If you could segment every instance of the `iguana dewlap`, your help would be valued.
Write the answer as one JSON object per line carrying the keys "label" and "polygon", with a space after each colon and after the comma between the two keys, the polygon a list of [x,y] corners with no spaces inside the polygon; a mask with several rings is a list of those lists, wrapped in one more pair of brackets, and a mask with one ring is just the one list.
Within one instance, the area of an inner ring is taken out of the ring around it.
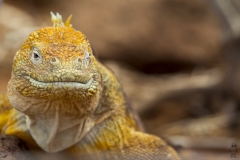
{"label": "iguana dewlap", "polygon": [[14,58],[11,78],[8,85],[8,98],[5,94],[0,96],[0,133],[17,136],[26,142],[30,149],[40,148],[47,152],[63,152],[81,159],[141,159],[178,160],[179,158],[175,151],[162,140],[158,137],[141,132],[141,127],[137,124],[136,116],[126,100],[121,86],[116,77],[111,71],[95,59],[90,45],[84,34],[72,28],[70,22],[70,17],[64,25],[60,16],[57,12],[57,15],[52,14],[53,26],[40,29],[30,34]]}

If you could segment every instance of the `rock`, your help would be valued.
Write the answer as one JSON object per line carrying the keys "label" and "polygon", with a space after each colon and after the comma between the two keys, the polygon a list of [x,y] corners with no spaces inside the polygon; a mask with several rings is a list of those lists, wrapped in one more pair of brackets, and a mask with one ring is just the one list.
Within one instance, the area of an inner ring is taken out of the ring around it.
{"label": "rock", "polygon": [[0,134],[0,159],[3,160],[30,160],[26,154],[27,150],[25,144],[19,139],[13,136],[6,135]]}

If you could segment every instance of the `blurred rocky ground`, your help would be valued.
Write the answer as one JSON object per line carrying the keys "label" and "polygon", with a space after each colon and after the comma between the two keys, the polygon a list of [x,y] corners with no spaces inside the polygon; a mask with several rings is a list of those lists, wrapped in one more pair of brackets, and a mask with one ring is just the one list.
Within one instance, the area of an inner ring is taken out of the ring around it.
{"label": "blurred rocky ground", "polygon": [[[240,129],[239,120],[239,94],[238,75],[239,69],[238,38],[232,39],[229,33],[226,17],[222,8],[207,0],[134,0],[122,1],[74,0],[70,1],[58,0],[6,0],[1,4],[0,13],[0,93],[5,93],[7,84],[10,77],[12,60],[15,53],[30,33],[38,28],[51,25],[50,16],[50,11],[59,12],[65,20],[71,13],[73,16],[72,21],[73,27],[85,33],[93,46],[96,56],[105,64],[115,72],[123,85],[126,93],[133,106],[139,113],[147,132],[163,137],[176,148],[184,160],[194,159],[199,160],[226,159],[230,157],[229,151],[233,142],[240,145],[239,136]],[[237,0],[228,0],[237,2]]]}

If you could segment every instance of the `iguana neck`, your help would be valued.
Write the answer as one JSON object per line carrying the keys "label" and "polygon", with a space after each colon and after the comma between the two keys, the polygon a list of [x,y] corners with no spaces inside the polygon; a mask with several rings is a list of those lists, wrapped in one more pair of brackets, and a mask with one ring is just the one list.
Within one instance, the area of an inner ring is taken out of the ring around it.
{"label": "iguana neck", "polygon": [[[92,116],[82,116],[82,118],[75,116],[66,116],[60,112],[62,107],[67,107],[70,109],[73,107],[80,108],[82,104],[64,101],[58,101],[53,101],[46,104],[38,104],[41,105],[46,105],[50,107],[54,110],[54,114],[50,117],[36,116],[26,115],[27,119],[26,120],[27,126],[31,134],[41,148],[49,152],[55,152],[63,150],[67,148],[80,141],[83,136],[95,125],[95,121],[94,121]],[[93,104],[96,105],[98,104]]]}
{"label": "iguana neck", "polygon": [[[27,127],[30,133],[39,146],[44,150],[48,152],[55,152],[63,150],[80,141],[83,136],[97,123],[95,118],[94,113],[99,103],[100,92],[93,98],[83,101],[76,99],[43,99],[32,97],[27,97],[22,95],[18,93],[10,81],[8,87],[8,93],[9,99],[13,107],[19,111],[25,114],[26,118]],[[99,92],[101,89],[99,87]]]}

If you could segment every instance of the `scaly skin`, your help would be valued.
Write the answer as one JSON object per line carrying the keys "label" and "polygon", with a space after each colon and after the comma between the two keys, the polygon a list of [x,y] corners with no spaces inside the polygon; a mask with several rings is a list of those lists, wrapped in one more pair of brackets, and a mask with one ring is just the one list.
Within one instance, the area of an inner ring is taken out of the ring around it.
{"label": "scaly skin", "polygon": [[17,136],[25,141],[30,149],[36,149],[43,150],[47,152],[58,152],[63,153],[78,159],[141,159],[178,160],[179,158],[175,151],[162,140],[158,137],[143,133],[135,115],[126,100],[120,84],[114,74],[108,69],[95,59],[90,45],[84,34],[71,28],[69,18],[64,26],[60,15],[56,16],[52,14],[53,27],[42,28],[30,34],[20,50],[15,54],[13,65],[11,78],[8,85],[8,98],[5,94],[0,96],[0,129],[1,133]]}

